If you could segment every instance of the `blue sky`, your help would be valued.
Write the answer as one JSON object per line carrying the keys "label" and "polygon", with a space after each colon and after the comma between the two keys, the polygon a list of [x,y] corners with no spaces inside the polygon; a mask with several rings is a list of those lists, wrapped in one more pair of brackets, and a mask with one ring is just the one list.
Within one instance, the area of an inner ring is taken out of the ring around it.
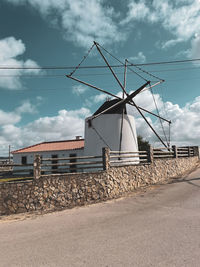
{"label": "blue sky", "polygon": [[[2,0],[0,6],[0,66],[5,67],[73,66],[77,65],[95,40],[121,60],[128,59],[134,63],[146,63],[200,58],[200,0],[165,0],[140,1],[128,0],[123,1],[83,0],[59,0],[55,1],[45,0]],[[78,84],[66,78],[64,74],[69,74],[71,70],[40,70],[36,69],[24,70],[18,69],[12,70],[0,69],[0,88],[1,92],[0,107],[0,155],[6,155],[9,143],[15,149],[46,140],[61,140],[74,138],[75,136],[84,134],[84,118],[94,112],[105,99],[105,95]],[[172,144],[199,144],[200,128],[200,122],[199,63],[192,63],[142,66],[144,69],[165,80],[163,84],[154,89],[154,94],[161,114],[172,120]],[[87,70],[78,71],[80,78],[97,85],[114,93],[119,93],[120,89],[106,69]],[[135,112],[137,132],[155,144],[156,140],[151,131]],[[141,106],[155,112],[152,95],[148,90],[136,97],[135,102]],[[99,65],[104,64],[95,50],[85,61],[85,65]],[[127,91],[136,90],[139,84],[137,79],[128,72],[128,78]],[[162,135],[161,128],[159,122],[147,116],[158,132]],[[123,77],[123,69],[115,69],[121,79]],[[109,56],[110,63],[117,64]]]}

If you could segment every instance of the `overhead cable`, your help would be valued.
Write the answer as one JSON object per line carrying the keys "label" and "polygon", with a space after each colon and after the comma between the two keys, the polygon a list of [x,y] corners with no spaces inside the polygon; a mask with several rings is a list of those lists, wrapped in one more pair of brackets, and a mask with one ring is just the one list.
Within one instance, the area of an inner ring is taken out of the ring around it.
{"label": "overhead cable", "polygon": [[[40,66],[34,67],[33,66],[27,67],[23,67],[7,65],[0,65],[0,69],[6,69],[13,70],[17,69],[22,70],[27,70],[31,69],[35,70],[65,70],[69,69],[70,70],[75,68],[75,66],[44,66],[38,67]],[[200,61],[200,59],[188,59],[190,60],[185,60],[169,61],[153,62],[149,63],[133,64],[128,64],[126,65],[130,67],[133,66],[139,66],[158,65],[174,64],[181,63],[188,63],[193,62]],[[90,66],[82,66],[78,68],[81,69],[87,69],[104,68],[108,68],[108,66],[104,65],[92,65]],[[116,65],[109,65],[114,68],[124,67],[124,64],[120,64]]]}

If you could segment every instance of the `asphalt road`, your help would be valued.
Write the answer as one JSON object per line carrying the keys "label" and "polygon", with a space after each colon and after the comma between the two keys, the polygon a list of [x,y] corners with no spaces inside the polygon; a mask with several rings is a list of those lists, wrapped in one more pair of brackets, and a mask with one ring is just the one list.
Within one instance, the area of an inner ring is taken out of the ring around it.
{"label": "asphalt road", "polygon": [[7,218],[0,221],[0,266],[10,267],[11,266],[49,266],[137,266],[165,266],[169,267],[176,266],[200,266],[200,168],[189,175],[185,180],[165,185],[157,186],[147,190],[147,192],[141,192],[122,199],[75,209],[22,219],[23,215],[18,216],[21,220],[12,221]]}

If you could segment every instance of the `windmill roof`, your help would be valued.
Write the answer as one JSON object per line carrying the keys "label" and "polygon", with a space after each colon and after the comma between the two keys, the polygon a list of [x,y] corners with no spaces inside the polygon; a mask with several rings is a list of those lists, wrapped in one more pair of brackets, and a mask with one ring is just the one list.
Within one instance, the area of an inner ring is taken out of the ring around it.
{"label": "windmill roof", "polygon": [[[115,99],[111,100],[105,101],[93,115],[96,115],[102,112],[115,104],[116,104],[122,99]],[[105,112],[104,114],[122,114],[123,110],[123,108],[126,106],[123,104],[121,104]],[[126,108],[125,107],[125,112],[123,113],[127,114]]]}
{"label": "windmill roof", "polygon": [[23,148],[18,150],[12,151],[12,154],[22,153],[31,152],[36,152],[51,151],[68,150],[72,150],[83,149],[84,147],[84,139],[80,139],[76,140],[72,140],[54,141],[44,142],[30,146]]}

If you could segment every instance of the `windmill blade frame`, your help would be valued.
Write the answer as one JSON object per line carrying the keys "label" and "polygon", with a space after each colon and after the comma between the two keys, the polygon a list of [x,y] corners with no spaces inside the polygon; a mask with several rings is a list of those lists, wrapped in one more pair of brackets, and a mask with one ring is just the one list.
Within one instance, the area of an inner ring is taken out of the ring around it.
{"label": "windmill blade frame", "polygon": [[[123,99],[118,96],[109,92],[98,87],[83,81],[75,77],[68,75],[66,75],[66,77],[83,84],[96,90],[104,93],[115,98],[122,100]],[[158,116],[158,115],[143,108],[144,107],[136,106],[140,109],[152,115],[165,121],[169,123],[170,123],[172,122],[160,116]],[[131,105],[135,107],[135,104],[131,103],[128,103]]]}
{"label": "windmill blade frame", "polygon": [[100,113],[94,116],[93,117],[92,119],[96,118],[101,115],[107,112],[108,111],[113,109],[113,108],[118,106],[119,105],[124,105],[130,102],[132,99],[133,98],[139,93],[143,90],[144,87],[146,87],[146,85],[150,83],[149,81],[143,85],[131,94],[129,96],[127,93],[127,97],[125,99],[123,98],[118,102],[114,104]]}
{"label": "windmill blade frame", "polygon": [[[82,81],[81,80],[77,78],[72,76],[74,73],[80,66],[83,61],[86,57],[84,57],[84,58],[81,62],[70,75],[65,76],[83,84],[101,92],[109,95],[117,99],[119,99],[119,102],[118,102],[104,110],[98,114],[93,116],[90,118],[90,122],[94,119],[107,112],[120,105],[124,105],[129,104],[135,107],[139,113],[154,133],[163,145],[164,145],[167,149],[169,145],[168,141],[168,146],[167,146],[150,123],[148,121],[144,115],[141,110],[142,110],[158,118],[168,122],[170,126],[171,122],[171,121],[161,117],[158,113],[158,115],[145,109],[138,106],[136,104],[133,100],[134,97],[140,93],[146,90],[150,89],[163,82],[165,81],[153,75],[152,75],[146,71],[144,71],[140,68],[137,68],[143,71],[145,73],[153,77],[158,79],[159,81],[154,84],[147,87],[146,86],[150,84],[151,81],[149,81],[136,72],[134,71],[129,67],[127,65],[128,60],[125,60],[125,64],[123,63],[106,50],[96,42],[94,41],[93,45],[89,51],[90,52],[95,45],[97,49],[104,61],[122,90],[122,95],[123,97],[121,98],[105,90],[86,82]],[[126,72],[127,68],[134,72],[137,75],[141,78],[146,81],[146,83],[129,95],[126,91]],[[100,48],[101,47],[102,48],[109,54],[123,64],[125,68],[124,73],[124,85],[121,83],[117,76],[104,55],[103,54]],[[123,124],[123,111],[122,113],[122,120],[121,124],[122,124]],[[121,135],[120,140],[123,139]],[[126,98],[124,98],[124,95],[126,95]],[[121,125],[121,129],[124,127]],[[88,52],[87,56],[90,54]]]}

